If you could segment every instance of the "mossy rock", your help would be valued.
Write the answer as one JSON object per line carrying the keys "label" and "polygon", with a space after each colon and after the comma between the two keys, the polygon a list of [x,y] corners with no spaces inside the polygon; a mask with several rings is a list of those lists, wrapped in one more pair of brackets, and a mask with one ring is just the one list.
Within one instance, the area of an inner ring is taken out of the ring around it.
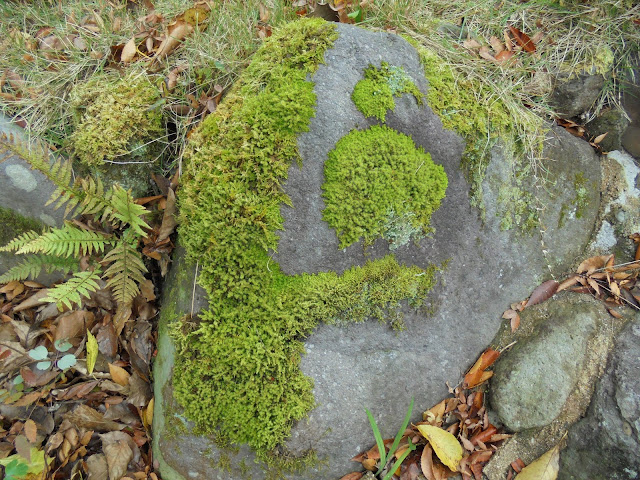
{"label": "mossy rock", "polygon": [[[349,458],[373,444],[363,406],[371,408],[385,436],[393,436],[412,396],[420,400],[412,420],[446,394],[445,382],[456,383],[458,374],[476,358],[497,331],[504,305],[527,295],[548,269],[537,232],[504,231],[494,216],[483,222],[479,211],[470,204],[470,185],[463,170],[464,139],[445,127],[429,105],[417,102],[430,94],[425,71],[432,72],[411,45],[398,36],[303,19],[273,33],[215,113],[210,115],[191,139],[179,199],[182,221],[180,236],[190,259],[197,262],[198,280],[208,295],[208,308],[191,318],[190,305],[162,316],[162,343],[176,349],[172,392],[162,391],[156,401],[180,406],[180,415],[192,422],[174,432],[176,441],[155,443],[171,471],[186,478],[192,473],[185,465],[199,465],[197,473],[207,478],[246,478],[240,466],[259,457],[264,468],[252,471],[252,478],[338,478],[351,470]],[[420,95],[405,92],[393,98],[395,108],[386,110],[382,127],[379,117],[364,115],[353,102],[353,92],[369,68],[382,69],[382,62],[404,71]],[[371,152],[371,163],[359,171],[361,152],[342,148],[341,142],[372,133],[390,153]],[[392,242],[383,225],[392,209],[402,221],[397,230],[408,242]],[[341,192],[330,185],[332,155],[338,170],[352,171],[358,177],[339,179],[348,186]],[[178,453],[167,450],[185,440],[201,432],[203,448]],[[220,457],[223,443],[251,445],[257,454],[238,453]],[[590,234],[569,229],[577,248],[566,256],[579,253]],[[359,221],[363,229],[341,242],[341,234]],[[285,468],[301,462],[307,466],[303,473],[287,473]],[[371,209],[359,210],[367,195],[375,197]],[[208,452],[219,460],[199,468]],[[323,219],[332,202],[339,208]]]}
{"label": "mossy rock", "polygon": [[150,189],[149,179],[153,164],[159,165],[166,142],[166,134],[161,110],[162,102],[159,89],[145,73],[134,69],[122,76],[115,73],[95,74],[86,83],[78,84],[71,93],[74,129],[70,137],[71,147],[78,161],[76,167],[81,173],[101,177],[105,184],[117,183],[133,191],[134,197],[146,195]]}

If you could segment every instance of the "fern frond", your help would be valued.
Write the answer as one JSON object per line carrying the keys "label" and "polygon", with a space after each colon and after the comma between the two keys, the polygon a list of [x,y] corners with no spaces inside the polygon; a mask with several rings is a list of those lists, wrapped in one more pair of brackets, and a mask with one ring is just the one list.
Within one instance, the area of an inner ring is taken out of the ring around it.
{"label": "fern frond", "polygon": [[66,223],[62,228],[53,228],[19,248],[17,254],[30,253],[41,253],[45,254],[65,257],[85,255],[89,255],[95,252],[103,252],[106,246],[112,243],[111,239],[99,233],[81,229]]}
{"label": "fern frond", "polygon": [[32,230],[25,233],[13,239],[6,245],[0,248],[0,252],[5,252],[18,250],[27,244],[40,236],[40,234]]}
{"label": "fern frond", "polygon": [[[110,252],[105,256],[103,262],[112,263],[105,271],[104,275],[107,279],[107,284],[111,289],[114,297],[119,304],[125,305],[131,302],[139,293],[139,284],[145,280],[144,275],[147,271],[142,259],[140,252],[132,244],[122,238]],[[127,237],[126,233],[123,237]]]}
{"label": "fern frond", "polygon": [[64,273],[77,270],[78,266],[77,259],[71,258],[63,258],[50,255],[31,255],[26,257],[23,261],[0,276],[0,283],[5,283],[16,280],[19,281],[29,278],[35,279],[40,274],[43,269],[48,273],[55,271],[61,271]]}
{"label": "fern frond", "polygon": [[12,134],[1,133],[0,138],[0,153],[5,158],[10,155],[15,155],[20,157],[27,161],[34,169],[42,170],[49,170],[49,150],[43,142],[31,141],[26,141],[19,138]]}
{"label": "fern frond", "polygon": [[110,198],[110,204],[113,210],[108,216],[113,220],[116,220],[131,227],[135,233],[141,236],[147,235],[142,228],[150,229],[149,225],[141,217],[149,211],[146,208],[135,203],[133,198],[129,191],[117,185],[112,186],[112,194]]}
{"label": "fern frond", "polygon": [[110,215],[113,209],[110,201],[112,194],[112,190],[105,192],[103,184],[99,178],[95,179],[88,177],[88,178],[80,180],[80,184],[85,195],[81,205],[82,214]]}
{"label": "fern frond", "polygon": [[100,270],[94,271],[87,271],[75,273],[72,278],[66,282],[49,289],[47,297],[44,298],[44,301],[55,303],[60,311],[63,305],[71,308],[74,303],[80,305],[82,301],[82,297],[89,297],[90,293],[97,291],[100,287],[98,283],[100,279]]}

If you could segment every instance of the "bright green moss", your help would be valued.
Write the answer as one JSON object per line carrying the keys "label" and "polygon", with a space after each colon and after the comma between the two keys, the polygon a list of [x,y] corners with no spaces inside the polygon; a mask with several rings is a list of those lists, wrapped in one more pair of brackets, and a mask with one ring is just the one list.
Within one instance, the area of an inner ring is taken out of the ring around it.
{"label": "bright green moss", "polygon": [[428,233],[431,215],[439,206],[448,185],[447,177],[442,166],[434,164],[429,153],[425,153],[422,148],[417,148],[411,138],[385,126],[373,126],[365,131],[354,130],[337,142],[335,149],[331,151],[325,164],[325,182],[323,186],[326,207],[322,216],[336,232],[340,241],[340,247],[344,248],[364,237],[365,244],[370,244],[379,237],[387,238],[394,248],[408,242],[412,236],[418,238]]}
{"label": "bright green moss", "polygon": [[99,166],[104,161],[141,159],[158,149],[157,139],[164,135],[161,111],[155,105],[160,99],[160,92],[149,80],[145,74],[132,72],[128,76],[120,78],[109,75],[97,75],[86,83],[76,86],[72,93],[72,105],[74,112],[75,129],[70,138],[75,152],[81,161],[87,165]]}
{"label": "bright green moss", "polygon": [[[315,98],[312,83],[307,80],[337,36],[334,25],[317,19],[305,19],[294,22],[268,39],[217,111],[210,115],[192,138],[191,148],[186,158],[180,198],[181,220],[180,234],[189,255],[200,263],[200,283],[208,291],[210,303],[198,322],[174,323],[173,331],[177,352],[173,379],[175,396],[200,430],[232,443],[248,443],[272,466],[280,463],[272,450],[286,438],[294,421],[302,418],[314,405],[311,380],[298,369],[305,336],[320,322],[363,321],[370,317],[387,320],[396,313],[399,302],[405,300],[418,307],[435,282],[437,268],[403,267],[391,256],[348,270],[341,275],[330,272],[313,275],[286,276],[266,253],[278,245],[276,231],[282,229],[281,203],[291,203],[281,187],[292,161],[301,162],[295,138],[306,129],[314,112]],[[287,460],[293,469],[299,463]]]}
{"label": "bright green moss", "polygon": [[380,69],[371,65],[364,72],[364,79],[358,82],[354,88],[352,95],[352,99],[357,108],[367,117],[373,116],[384,122],[387,110],[393,110],[395,106],[394,98],[406,93],[411,94],[416,98],[418,104],[422,104],[423,95],[402,67],[392,66],[382,61]]}

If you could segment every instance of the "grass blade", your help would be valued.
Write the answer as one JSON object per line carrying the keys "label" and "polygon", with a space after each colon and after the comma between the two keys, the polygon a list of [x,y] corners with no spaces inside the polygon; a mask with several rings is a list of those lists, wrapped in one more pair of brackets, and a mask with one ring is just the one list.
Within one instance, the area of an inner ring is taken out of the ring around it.
{"label": "grass blade", "polygon": [[[408,447],[403,453],[396,461],[393,465],[391,469],[387,473],[383,479],[384,480],[388,480],[392,477],[394,473],[406,458],[412,451],[416,450],[416,446],[410,442]],[[391,457],[391,453],[389,456]]]}
{"label": "grass blade", "polygon": [[380,466],[378,471],[376,474],[380,473],[380,472],[386,463],[386,453],[384,445],[384,442],[376,422],[373,416],[369,410],[365,408],[366,413],[368,417],[371,427],[373,431],[376,442],[380,455]]}
{"label": "grass blade", "polygon": [[390,457],[392,456],[398,446],[400,442],[404,432],[408,426],[412,412],[414,403],[414,399],[412,397],[409,407],[402,425],[395,438],[388,455]]}

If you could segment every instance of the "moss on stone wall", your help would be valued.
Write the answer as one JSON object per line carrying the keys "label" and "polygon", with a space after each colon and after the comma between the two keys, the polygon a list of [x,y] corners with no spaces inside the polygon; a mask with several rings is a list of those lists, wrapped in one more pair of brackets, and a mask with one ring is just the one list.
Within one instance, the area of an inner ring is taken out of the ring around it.
{"label": "moss on stone wall", "polygon": [[21,234],[32,230],[37,231],[41,231],[43,227],[42,222],[32,218],[23,217],[23,216],[10,209],[0,206],[0,224],[3,228],[0,228],[0,246],[3,246],[11,240]]}
{"label": "moss on stone wall", "polygon": [[359,322],[369,318],[395,321],[400,301],[407,300],[417,308],[435,283],[437,268],[404,267],[392,255],[348,270],[341,275],[332,272],[285,276],[266,252],[277,247],[277,231],[282,229],[281,203],[291,203],[281,186],[293,161],[301,162],[295,139],[307,129],[315,107],[313,84],[306,79],[314,71],[337,36],[334,25],[313,18],[295,21],[268,39],[217,111],[208,117],[191,139],[191,148],[186,158],[180,198],[181,220],[180,235],[190,257],[198,260],[201,267],[200,282],[209,295],[209,308],[197,322],[173,323],[173,334],[177,351],[173,382],[175,396],[201,431],[213,434],[222,441],[250,444],[269,464],[279,464],[269,452],[286,438],[294,421],[302,418],[313,407],[312,382],[298,368],[305,338],[319,322]]}
{"label": "moss on stone wall", "polygon": [[159,149],[156,140],[164,135],[162,116],[159,108],[153,108],[160,99],[160,93],[144,73],[135,71],[122,78],[109,74],[93,76],[87,83],[76,86],[71,95],[74,114],[75,129],[70,138],[75,152],[81,161],[87,165],[99,166],[105,161],[144,160]]}
{"label": "moss on stone wall", "polygon": [[364,72],[364,78],[355,85],[352,95],[352,99],[357,108],[367,117],[373,116],[384,122],[387,110],[394,110],[395,106],[394,98],[406,93],[414,96],[418,104],[422,104],[423,95],[409,76],[401,67],[391,66],[386,62],[382,62],[380,69],[370,65]]}
{"label": "moss on stone wall", "polygon": [[[329,154],[325,166],[325,182],[323,186],[325,202],[323,217],[336,232],[340,240],[340,247],[344,248],[364,237],[365,244],[370,244],[379,236],[392,242],[392,246],[397,247],[409,241],[411,237],[418,238],[428,233],[431,215],[439,206],[447,187],[447,177],[442,166],[434,164],[430,155],[421,148],[417,148],[411,138],[384,126],[375,126],[363,131],[355,130],[341,139]],[[403,235],[398,231],[411,232]]]}
{"label": "moss on stone wall", "polygon": [[[414,39],[404,37],[418,50],[429,85],[427,96],[429,105],[440,118],[445,128],[452,130],[461,135],[466,141],[466,147],[462,161],[462,167],[466,177],[470,184],[471,204],[479,208],[484,216],[484,204],[482,194],[482,184],[491,156],[491,148],[500,140],[507,158],[513,162],[512,168],[514,175],[506,186],[510,191],[504,191],[502,196],[498,199],[502,227],[508,229],[517,227],[522,230],[528,230],[537,224],[536,211],[536,200],[532,195],[518,196],[518,206],[513,206],[511,202],[515,190],[520,190],[524,177],[529,176],[528,182],[532,182],[529,155],[541,156],[544,136],[539,134],[543,131],[541,118],[532,117],[531,121],[538,122],[529,126],[516,128],[518,122],[523,123],[522,119],[514,118],[504,103],[489,86],[483,86],[455,74],[454,69],[435,53],[419,45]],[[526,150],[518,131],[527,130],[529,136],[538,134],[538,141],[534,152]]]}

